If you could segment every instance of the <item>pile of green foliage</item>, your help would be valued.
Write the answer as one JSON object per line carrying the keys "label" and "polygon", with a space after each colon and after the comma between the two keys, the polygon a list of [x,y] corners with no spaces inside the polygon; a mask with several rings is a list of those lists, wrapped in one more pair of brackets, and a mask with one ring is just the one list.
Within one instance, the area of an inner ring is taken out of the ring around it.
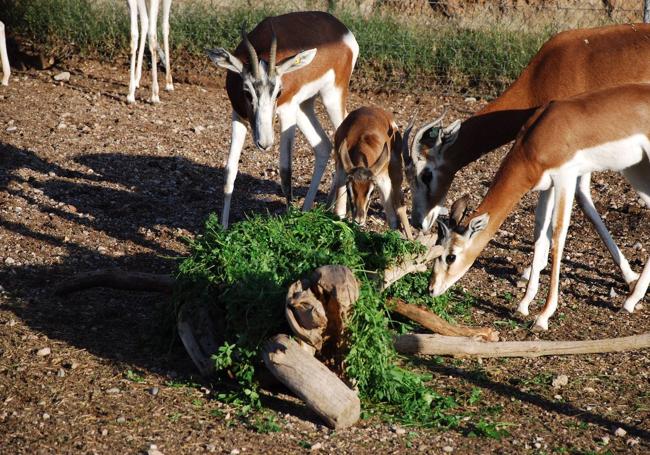
{"label": "pile of green foliage", "polygon": [[[422,245],[404,240],[394,231],[381,234],[361,231],[357,226],[333,217],[329,212],[319,209],[304,213],[293,211],[281,216],[256,216],[223,230],[214,214],[207,220],[204,234],[191,241],[191,255],[181,263],[178,275],[180,286],[175,299],[178,304],[190,302],[207,305],[223,325],[224,342],[215,358],[216,368],[233,387],[223,392],[219,398],[239,403],[245,411],[259,408],[261,404],[254,373],[259,364],[259,348],[268,337],[281,332],[289,333],[284,316],[284,305],[288,285],[323,265],[335,264],[348,266],[360,282],[360,295],[349,321],[351,348],[345,360],[346,375],[357,384],[366,411],[380,413],[407,423],[430,426],[456,424],[457,418],[446,411],[455,406],[453,399],[442,397],[426,385],[427,377],[399,367],[399,358],[392,345],[392,338],[401,324],[393,324],[385,304],[385,296],[375,289],[369,272],[385,269],[406,254],[416,252]],[[394,284],[394,294],[400,296],[415,295],[434,304],[436,299],[426,296],[426,278],[418,275]],[[445,296],[437,302],[443,314],[450,300]]]}

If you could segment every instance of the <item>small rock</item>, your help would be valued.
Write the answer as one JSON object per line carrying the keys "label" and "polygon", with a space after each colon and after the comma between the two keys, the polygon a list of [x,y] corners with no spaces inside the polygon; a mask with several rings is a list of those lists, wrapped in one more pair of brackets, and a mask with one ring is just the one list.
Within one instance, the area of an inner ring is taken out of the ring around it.
{"label": "small rock", "polygon": [[14,265],[16,261],[12,258],[11,257],[7,257],[4,262],[5,262],[6,265]]}
{"label": "small rock", "polygon": [[197,134],[199,134],[205,130],[205,127],[198,125],[193,128],[193,132]]}
{"label": "small rock", "polygon": [[157,446],[155,444],[151,444],[148,450],[147,451],[147,455],[163,455],[163,453],[162,452],[158,450]]}
{"label": "small rock", "polygon": [[639,242],[637,242],[633,245],[633,249],[637,250],[639,251],[643,249],[643,245]]}
{"label": "small rock", "polygon": [[156,395],[159,393],[159,388],[157,387],[151,387],[153,388],[149,388],[148,391],[150,394],[155,396]]}
{"label": "small rock", "polygon": [[604,445],[608,445],[610,441],[610,440],[609,436],[603,436],[601,439],[602,444]]}
{"label": "small rock", "polygon": [[65,377],[65,370],[62,368],[60,368],[57,372],[57,376],[60,377]]}
{"label": "small rock", "polygon": [[13,132],[17,130],[17,127],[12,125],[13,126],[10,126],[6,128],[6,132]]}
{"label": "small rock", "polygon": [[319,442],[314,444],[310,447],[310,450],[314,451],[318,450],[322,448],[322,443]]}
{"label": "small rock", "polygon": [[454,450],[455,449],[451,446],[445,446],[442,448],[443,452],[448,453],[452,453]]}
{"label": "small rock", "polygon": [[108,430],[106,429],[102,429],[101,431],[101,435],[104,436],[108,435]]}
{"label": "small rock", "polygon": [[66,70],[55,75],[53,78],[55,81],[59,81],[66,82],[70,80],[71,74],[68,72]]}
{"label": "small rock", "polygon": [[62,122],[57,125],[57,129],[63,129],[67,128],[67,124],[66,124]]}
{"label": "small rock", "polygon": [[51,353],[51,349],[48,347],[47,347],[39,349],[36,353],[36,355],[40,357],[44,357],[50,355]]}
{"label": "small rock", "polygon": [[209,452],[215,452],[216,450],[216,445],[212,444],[207,444],[206,446],[206,450]]}
{"label": "small rock", "polygon": [[106,391],[107,394],[115,394],[120,393],[120,389],[115,387],[107,390]]}
{"label": "small rock", "polygon": [[543,445],[539,442],[535,442],[534,445],[534,446],[536,449],[540,449],[542,446]]}
{"label": "small rock", "polygon": [[42,417],[44,421],[45,420],[49,420],[50,419],[50,415],[47,413],[43,413]]}
{"label": "small rock", "polygon": [[595,393],[595,389],[594,389],[591,387],[585,387],[584,389],[583,387],[583,392],[591,394]]}
{"label": "small rock", "polygon": [[406,434],[406,430],[403,428],[397,428],[395,431],[396,434],[398,435],[402,435]]}
{"label": "small rock", "polygon": [[557,377],[553,379],[552,384],[553,388],[560,388],[566,386],[568,383],[568,376],[566,375],[558,375]]}
{"label": "small rock", "polygon": [[615,430],[614,435],[618,437],[624,437],[627,433],[627,431],[620,427]]}
{"label": "small rock", "polygon": [[463,100],[467,103],[474,103],[478,100],[474,97],[467,97]]}
{"label": "small rock", "polygon": [[230,451],[230,455],[238,455],[240,454],[240,450],[235,448]]}
{"label": "small rock", "polygon": [[610,292],[609,294],[610,298],[614,298],[618,296],[618,295],[614,289],[613,286],[611,289],[610,287]]}
{"label": "small rock", "polygon": [[117,423],[125,423],[126,421],[125,417],[121,416],[116,419]]}

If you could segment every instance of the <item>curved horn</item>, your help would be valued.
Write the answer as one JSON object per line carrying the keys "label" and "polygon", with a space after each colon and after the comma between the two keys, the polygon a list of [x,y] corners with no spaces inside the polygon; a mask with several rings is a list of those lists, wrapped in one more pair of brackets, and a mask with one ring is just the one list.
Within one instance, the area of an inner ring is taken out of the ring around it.
{"label": "curved horn", "polygon": [[401,153],[405,164],[409,164],[412,161],[409,152],[409,140],[410,134],[414,126],[417,115],[417,109],[411,118],[405,130],[402,138]]}
{"label": "curved horn", "polygon": [[375,163],[370,167],[370,171],[372,172],[373,176],[377,176],[382,170],[390,160],[390,151],[386,142],[381,154]]}
{"label": "curved horn", "polygon": [[349,155],[349,151],[347,142],[347,138],[341,142],[338,150],[338,154],[346,174],[349,174],[351,170],[355,167],[351,160]]}
{"label": "curved horn", "polygon": [[269,78],[273,78],[275,76],[277,47],[277,37],[273,28],[272,22],[271,24],[272,36],[269,57]]}
{"label": "curved horn", "polygon": [[432,127],[442,123],[447,111],[446,107],[441,116],[429,123],[420,128],[416,134],[414,138],[413,144],[411,152],[411,159],[415,160],[418,158],[418,154],[420,149],[420,142],[425,132]]}
{"label": "curved horn", "polygon": [[246,31],[246,25],[243,23],[241,31],[242,41],[247,50],[249,54],[249,64],[254,78],[258,80],[260,76],[259,65],[259,61],[257,53],[255,49],[249,40]]}

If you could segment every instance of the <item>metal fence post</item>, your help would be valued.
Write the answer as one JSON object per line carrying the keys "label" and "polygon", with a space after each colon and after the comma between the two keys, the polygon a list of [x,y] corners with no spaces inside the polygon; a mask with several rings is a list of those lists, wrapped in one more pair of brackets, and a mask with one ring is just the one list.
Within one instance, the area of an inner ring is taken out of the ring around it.
{"label": "metal fence post", "polygon": [[643,22],[646,23],[650,23],[650,0],[644,0],[643,3],[644,8],[643,15]]}

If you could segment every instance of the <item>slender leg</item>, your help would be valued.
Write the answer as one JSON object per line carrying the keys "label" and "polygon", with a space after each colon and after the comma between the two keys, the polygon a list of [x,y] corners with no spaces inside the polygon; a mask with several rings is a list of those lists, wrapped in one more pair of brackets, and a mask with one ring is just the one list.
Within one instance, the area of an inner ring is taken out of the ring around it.
{"label": "slender leg", "polygon": [[303,211],[309,210],[312,206],[314,202],[320,182],[325,171],[332,147],[330,140],[317,119],[314,109],[314,99],[303,102],[297,113],[297,123],[299,128],[305,136],[314,150],[315,160],[314,171],[309,189],[303,204]]}
{"label": "slender leg", "polygon": [[224,193],[224,200],[221,219],[222,226],[227,229],[229,222],[229,213],[234,185],[238,170],[239,159],[243,148],[246,135],[246,126],[243,119],[237,113],[233,111],[232,116],[232,133],[230,150],[225,168],[224,185],[223,191]]}
{"label": "slender leg", "polygon": [[139,88],[142,74],[142,70],[144,54],[144,50],[148,34],[149,25],[149,21],[146,4],[145,0],[137,0],[138,12],[140,19],[140,40],[138,50],[135,83],[135,87]]}
{"label": "slender leg", "polygon": [[162,21],[163,42],[165,58],[166,80],[165,91],[173,91],[174,89],[172,77],[171,72],[171,60],[169,46],[169,22],[170,12],[172,0],[163,0],[163,14]]}
{"label": "slender leg", "polygon": [[558,304],[559,290],[559,284],[561,260],[566,239],[577,181],[577,175],[561,175],[553,178],[553,184],[555,188],[553,218],[553,230],[552,263],[551,278],[545,306],[541,314],[537,317],[533,330],[548,330],[548,319],[555,313]]}
{"label": "slender leg", "polygon": [[[321,97],[329,117],[335,130],[339,127],[342,122],[347,115],[345,108],[347,89],[341,89],[333,85],[320,91]],[[332,180],[332,184],[328,196],[328,208],[333,209],[336,215],[342,218],[346,216],[346,209],[347,199],[345,187],[345,173],[337,166]]]}
{"label": "slender leg", "polygon": [[150,102],[155,103],[160,103],[159,94],[159,87],[157,77],[157,50],[158,46],[157,39],[157,24],[159,4],[159,0],[150,0],[149,25],[148,37],[149,41],[149,48],[151,55],[151,73],[152,77],[151,96]]}
{"label": "slender leg", "polygon": [[127,97],[127,103],[135,103],[136,75],[136,57],[138,41],[137,5],[136,0],[128,0],[129,11],[130,15],[130,29],[131,39],[130,43],[131,47],[129,90]]}
{"label": "slender leg", "polygon": [[550,228],[553,208],[552,200],[554,192],[554,187],[548,189],[540,192],[535,215],[534,242],[534,248],[533,259],[530,270],[530,274],[526,292],[516,311],[526,317],[529,313],[529,305],[534,300],[539,288],[539,282],[540,272],[543,270],[547,263],[552,232]]}
{"label": "slender leg", "polygon": [[644,298],[650,284],[650,257],[646,258],[646,263],[640,277],[636,283],[633,290],[630,294],[626,299],[623,307],[626,311],[630,313],[634,312],[636,305],[640,300]]}
{"label": "slender leg", "polygon": [[591,195],[590,187],[591,181],[591,174],[586,174],[578,178],[578,186],[576,191],[577,201],[585,214],[598,233],[600,237],[608,249],[614,261],[621,270],[624,279],[631,289],[634,287],[634,283],[640,276],[632,270],[627,260],[612,238],[609,232],[595,208]]}
{"label": "slender leg", "polygon": [[294,143],[297,118],[298,107],[291,105],[283,105],[282,109],[278,109],[277,113],[280,120],[281,127],[280,150],[280,173],[282,190],[287,202],[287,207],[290,206],[293,198],[292,191],[292,151]]}
{"label": "slender leg", "polygon": [[388,176],[379,176],[377,179],[377,186],[381,196],[382,202],[388,223],[391,229],[398,229],[398,221],[396,211],[393,205],[393,190],[391,182]]}
{"label": "slender leg", "polygon": [[332,181],[332,185],[328,197],[328,209],[333,210],[336,215],[340,218],[344,218],[346,215],[347,206],[346,181],[346,175],[340,164],[337,163],[334,175]]}
{"label": "slender leg", "polygon": [[343,90],[333,85],[325,88],[320,92],[323,103],[334,128],[334,129],[338,129],[339,126],[343,121],[347,114],[345,111],[345,103],[344,90]]}
{"label": "slender leg", "polygon": [[8,86],[11,71],[8,56],[6,44],[5,29],[4,23],[0,22],[0,59],[2,68],[3,76],[1,81],[1,85]]}

